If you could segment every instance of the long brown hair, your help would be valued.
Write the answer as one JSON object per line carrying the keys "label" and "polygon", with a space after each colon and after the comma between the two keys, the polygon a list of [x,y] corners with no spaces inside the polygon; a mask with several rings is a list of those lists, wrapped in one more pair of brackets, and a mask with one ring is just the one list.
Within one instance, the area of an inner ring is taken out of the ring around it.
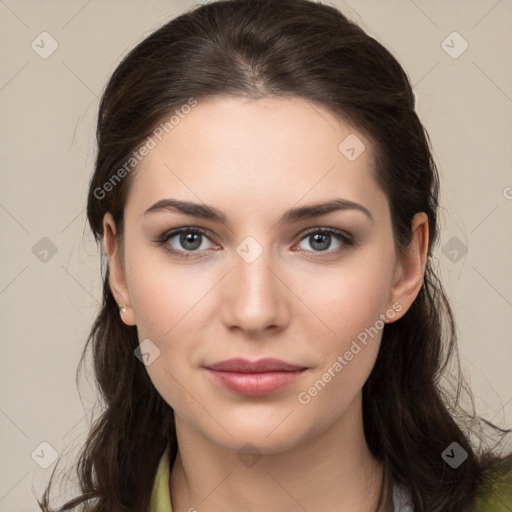
{"label": "long brown hair", "polygon": [[[363,388],[363,412],[365,436],[373,455],[387,465],[394,480],[409,490],[415,512],[439,510],[467,511],[484,470],[496,456],[491,450],[478,454],[462,424],[464,413],[457,404],[460,390],[466,388],[459,370],[454,317],[433,265],[433,251],[438,239],[439,177],[431,153],[430,140],[415,111],[415,97],[405,71],[389,51],[333,7],[307,0],[222,0],[197,7],[168,22],[131,50],[115,70],[102,96],[97,123],[98,153],[88,195],[87,214],[91,229],[101,246],[103,216],[109,211],[116,221],[118,241],[122,240],[124,205],[137,167],[134,154],[154,133],[155,128],[187,104],[220,94],[259,98],[268,96],[304,98],[329,109],[370,139],[375,147],[375,177],[389,200],[396,250],[405,251],[411,239],[411,220],[416,212],[426,212],[429,225],[429,258],[421,291],[403,318],[385,326],[380,351],[372,373]],[[143,364],[133,355],[138,343],[137,328],[124,325],[108,283],[109,269],[104,259],[103,301],[80,361],[80,368],[90,348],[103,411],[92,427],[77,463],[77,473],[82,495],[64,505],[60,511],[71,510],[79,504],[88,512],[147,511],[158,461],[168,443],[171,447],[171,465],[178,451],[173,411],[153,387]],[[448,467],[440,454],[455,441],[469,454],[467,460],[455,470]],[[450,396],[440,380],[447,370],[455,371],[455,396]],[[53,474],[40,504],[43,511],[51,511],[48,500]]]}

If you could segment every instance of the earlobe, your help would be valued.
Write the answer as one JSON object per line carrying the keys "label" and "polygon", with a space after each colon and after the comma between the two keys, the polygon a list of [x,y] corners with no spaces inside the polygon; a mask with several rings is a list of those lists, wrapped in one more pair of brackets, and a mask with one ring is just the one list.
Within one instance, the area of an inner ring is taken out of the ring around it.
{"label": "earlobe", "polygon": [[109,283],[110,289],[119,307],[119,313],[123,322],[128,325],[134,325],[136,324],[126,281],[125,271],[118,239],[116,237],[116,227],[115,222],[111,214],[108,211],[103,218],[104,247],[109,263]]}
{"label": "earlobe", "polygon": [[399,303],[401,306],[400,313],[395,316],[392,321],[396,321],[405,314],[417,296],[422,286],[426,266],[429,236],[428,223],[428,216],[423,212],[419,212],[414,217],[411,226],[412,240],[406,252],[399,255],[395,271],[393,285],[390,298],[390,304]]}

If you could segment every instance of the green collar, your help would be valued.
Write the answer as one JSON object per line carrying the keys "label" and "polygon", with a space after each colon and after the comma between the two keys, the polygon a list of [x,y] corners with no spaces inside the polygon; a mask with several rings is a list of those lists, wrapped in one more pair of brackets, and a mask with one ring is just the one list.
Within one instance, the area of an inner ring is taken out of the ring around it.
{"label": "green collar", "polygon": [[[512,512],[512,469],[510,461],[503,460],[498,462],[485,472],[483,478],[483,482],[476,497],[474,512]],[[148,512],[172,512],[169,490],[169,477],[170,473],[169,462],[169,445],[161,457],[158,467],[152,491],[150,508]]]}
{"label": "green collar", "polygon": [[497,462],[485,471],[483,475],[483,482],[478,492],[475,502],[475,512],[512,512],[512,460],[505,459]]}
{"label": "green collar", "polygon": [[159,462],[155,480],[153,486],[150,505],[149,512],[172,512],[169,490],[169,477],[170,473],[169,464],[169,447],[168,445]]}

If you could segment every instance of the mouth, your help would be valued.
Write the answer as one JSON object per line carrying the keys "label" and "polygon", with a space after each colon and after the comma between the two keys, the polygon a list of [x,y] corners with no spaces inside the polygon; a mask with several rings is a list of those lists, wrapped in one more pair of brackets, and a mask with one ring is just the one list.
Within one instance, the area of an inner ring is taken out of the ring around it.
{"label": "mouth", "polygon": [[261,396],[270,394],[279,390],[289,385],[299,378],[308,368],[295,365],[273,358],[267,358],[252,362],[244,359],[237,358],[223,361],[204,367],[216,383],[235,393],[246,396]]}

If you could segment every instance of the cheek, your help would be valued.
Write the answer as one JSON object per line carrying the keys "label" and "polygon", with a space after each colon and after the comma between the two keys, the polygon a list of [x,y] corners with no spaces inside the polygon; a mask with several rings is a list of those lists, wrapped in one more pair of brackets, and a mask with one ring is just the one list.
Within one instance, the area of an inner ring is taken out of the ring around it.
{"label": "cheek", "polygon": [[186,409],[194,406],[193,400],[186,401],[186,390],[190,390],[191,368],[194,357],[201,345],[201,335],[205,328],[200,312],[209,299],[207,295],[212,286],[207,273],[201,279],[192,266],[173,265],[155,253],[154,249],[148,251],[140,250],[135,243],[126,262],[127,280],[132,306],[134,310],[139,343],[148,339],[156,346],[155,350],[158,355],[146,368],[147,372],[155,387],[164,400],[176,410]]}
{"label": "cheek", "polygon": [[158,355],[150,365],[145,367],[154,386],[163,399],[177,412],[190,409],[195,405],[186,399],[191,379],[190,369],[191,356],[197,348],[200,339],[197,335],[202,328],[192,321],[194,314],[193,306],[200,299],[196,298],[197,291],[164,272],[159,272],[156,267],[144,269],[139,268],[139,275],[131,284],[130,295],[133,301],[139,344],[148,338],[154,345]]}
{"label": "cheek", "polygon": [[352,340],[361,335],[359,339],[365,339],[365,332],[376,325],[379,330],[383,327],[380,315],[385,314],[389,306],[388,301],[391,288],[391,274],[392,260],[381,253],[381,257],[375,257],[371,254],[349,261],[335,272],[319,274],[313,278],[307,278],[301,295],[306,298],[305,302],[309,307],[322,321],[325,326],[326,340],[329,348],[325,347],[326,353],[334,351],[340,352],[346,350]]}
{"label": "cheek", "polygon": [[[323,296],[322,300],[325,322],[334,333],[321,337],[318,343],[318,350],[321,354],[318,366],[304,383],[297,397],[297,401],[307,417],[316,418],[316,428],[322,429],[343,415],[358,394],[371,373],[379,351],[384,323],[379,315],[386,313],[383,298],[385,287],[379,288],[373,279],[368,282],[347,280],[332,285],[338,284],[338,288]],[[345,284],[346,288],[339,289],[340,284]]]}
{"label": "cheek", "polygon": [[388,299],[391,283],[390,273],[393,262],[392,250],[386,252],[381,250],[380,254],[369,253],[359,257],[357,261],[349,262],[337,272],[316,280],[317,287],[309,289],[308,302],[311,310],[317,312],[326,328],[321,331],[325,334],[316,338],[318,344],[319,364],[303,389],[303,400],[299,399],[299,403],[311,405],[310,411],[319,410],[327,406],[333,408],[329,414],[335,416],[344,410],[360,390],[370,374],[378,354],[388,307]]}
{"label": "cheek", "polygon": [[141,242],[128,245],[126,253],[130,255],[126,262],[127,281],[132,305],[134,312],[140,339],[151,338],[161,341],[173,337],[175,328],[189,315],[194,315],[194,307],[207,292],[209,283],[199,277],[193,270],[193,265],[182,265],[170,262],[162,249],[153,247],[141,247]]}

